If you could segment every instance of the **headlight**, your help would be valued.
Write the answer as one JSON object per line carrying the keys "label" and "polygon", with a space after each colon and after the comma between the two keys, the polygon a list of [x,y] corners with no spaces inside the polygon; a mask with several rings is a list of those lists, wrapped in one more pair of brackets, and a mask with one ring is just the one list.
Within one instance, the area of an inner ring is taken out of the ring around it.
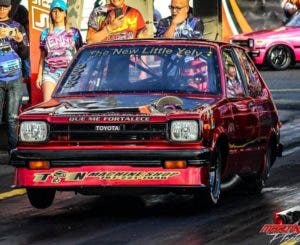
{"label": "headlight", "polygon": [[38,121],[23,121],[25,122],[21,122],[20,126],[19,137],[20,141],[25,142],[42,142],[46,141],[48,133],[48,129],[47,124],[46,122]]}
{"label": "headlight", "polygon": [[255,43],[254,44],[254,40],[253,39],[249,39],[248,42],[248,46],[251,48],[253,48]]}
{"label": "headlight", "polygon": [[195,141],[199,139],[199,125],[198,121],[194,120],[179,120],[177,121],[172,121],[171,124],[171,133],[170,131],[172,141],[178,141],[182,142]]}

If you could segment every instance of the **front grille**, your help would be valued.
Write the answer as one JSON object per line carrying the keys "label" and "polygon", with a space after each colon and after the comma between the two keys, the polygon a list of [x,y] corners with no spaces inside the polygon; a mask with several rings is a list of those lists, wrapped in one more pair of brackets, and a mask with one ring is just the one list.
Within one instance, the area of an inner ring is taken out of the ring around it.
{"label": "front grille", "polygon": [[[154,123],[156,124],[121,124],[107,125],[91,124],[69,125],[63,125],[57,124],[51,125],[50,130],[50,141],[87,142],[107,142],[118,141],[116,142],[125,141],[145,141],[166,140],[167,136],[167,124]],[[110,129],[106,131],[102,128],[107,128]],[[99,131],[99,127],[101,128]]]}

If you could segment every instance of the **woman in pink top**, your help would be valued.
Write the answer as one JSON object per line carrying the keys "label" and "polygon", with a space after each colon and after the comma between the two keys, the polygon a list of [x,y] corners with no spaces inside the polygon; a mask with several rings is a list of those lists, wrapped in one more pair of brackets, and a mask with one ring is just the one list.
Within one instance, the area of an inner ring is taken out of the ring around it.
{"label": "woman in pink top", "polygon": [[43,96],[43,101],[47,101],[51,99],[52,93],[58,81],[71,61],[77,51],[82,45],[82,39],[79,29],[67,27],[67,3],[63,0],[54,0],[50,7],[50,27],[41,32],[40,43],[41,54],[38,75],[36,82],[37,88],[42,88]]}

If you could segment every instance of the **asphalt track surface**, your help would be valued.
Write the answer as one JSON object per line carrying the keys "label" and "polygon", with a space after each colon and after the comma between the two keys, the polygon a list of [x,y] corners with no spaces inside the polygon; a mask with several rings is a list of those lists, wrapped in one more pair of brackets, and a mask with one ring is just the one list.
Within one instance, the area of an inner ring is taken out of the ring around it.
{"label": "asphalt track surface", "polygon": [[[0,183],[0,245],[5,244],[173,244],[268,244],[274,237],[259,232],[263,225],[273,223],[273,212],[285,210],[300,204],[300,157],[299,138],[300,116],[297,111],[280,111],[281,119],[284,123],[282,130],[282,139],[285,146],[284,156],[278,159],[272,169],[270,178],[261,195],[253,195],[244,190],[243,183],[233,190],[223,193],[221,205],[211,209],[204,209],[196,205],[192,197],[172,194],[135,197],[125,196],[104,197],[98,196],[83,196],[67,192],[57,193],[54,203],[50,208],[43,210],[34,209],[29,203],[24,190],[17,190],[12,194],[10,186],[13,182],[13,167],[1,164]],[[278,239],[271,244],[284,244]]]}
{"label": "asphalt track surface", "polygon": [[[274,237],[259,232],[262,226],[273,222],[273,212],[285,210],[300,204],[300,161],[299,134],[300,120],[299,111],[280,110],[280,116],[284,124],[281,134],[285,147],[284,156],[278,159],[272,169],[270,178],[261,195],[253,195],[244,190],[242,184],[235,189],[223,194],[221,205],[211,209],[202,209],[194,203],[192,197],[172,194],[136,197],[124,196],[107,197],[95,196],[84,196],[66,192],[58,193],[52,206],[44,210],[38,210],[31,207],[23,189],[13,193],[10,187],[13,183],[13,169],[6,165],[0,165],[0,245],[13,244],[150,244],[258,244],[269,244]],[[262,72],[265,79],[271,86],[272,90],[285,90],[290,86],[299,87],[298,77],[299,71],[291,70],[287,72],[289,79],[285,80],[285,85],[278,78],[282,73],[276,73],[276,77],[269,71]],[[1,163],[7,163],[7,156],[0,152]],[[289,100],[290,95],[278,96],[282,100]],[[278,238],[270,244],[284,244]],[[296,100],[300,98],[296,94]]]}
{"label": "asphalt track surface", "polygon": [[[261,195],[254,195],[250,194],[242,188],[242,184],[237,188],[223,194],[223,201],[219,206],[211,209],[202,209],[193,202],[192,196],[186,196],[171,194],[139,197],[121,196],[110,197],[85,196],[64,192],[57,195],[53,205],[45,210],[38,210],[31,207],[25,195],[8,198],[0,201],[0,244],[174,244],[268,244],[271,239],[268,235],[259,232],[263,225],[272,223],[273,212],[287,209],[299,205],[300,201],[299,191],[300,187],[300,149],[278,160],[272,168],[271,176]],[[11,175],[7,175],[1,178],[1,182],[8,181]],[[279,241],[271,244],[280,244]]]}

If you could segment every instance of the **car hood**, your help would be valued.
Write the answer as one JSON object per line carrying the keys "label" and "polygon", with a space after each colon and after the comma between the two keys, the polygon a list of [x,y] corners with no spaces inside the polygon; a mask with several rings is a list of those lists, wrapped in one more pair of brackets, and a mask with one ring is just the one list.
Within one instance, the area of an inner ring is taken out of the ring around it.
{"label": "car hood", "polygon": [[63,99],[63,98],[52,100],[48,102],[40,104],[22,113],[22,115],[35,114],[43,114],[62,115],[71,114],[94,113],[117,112],[124,113],[137,113],[160,114],[184,112],[193,112],[202,108],[204,108],[215,103],[217,99],[210,97],[211,98],[204,97],[180,96],[146,95],[106,95],[108,96],[81,98],[79,99]]}
{"label": "car hood", "polygon": [[271,29],[265,30],[261,30],[253,32],[236,35],[232,37],[233,40],[237,40],[241,39],[242,40],[251,38],[255,39],[256,38],[266,38],[270,37],[279,36],[285,34],[286,36],[287,31],[290,31],[294,29],[295,28],[291,27],[284,26],[282,27]]}

